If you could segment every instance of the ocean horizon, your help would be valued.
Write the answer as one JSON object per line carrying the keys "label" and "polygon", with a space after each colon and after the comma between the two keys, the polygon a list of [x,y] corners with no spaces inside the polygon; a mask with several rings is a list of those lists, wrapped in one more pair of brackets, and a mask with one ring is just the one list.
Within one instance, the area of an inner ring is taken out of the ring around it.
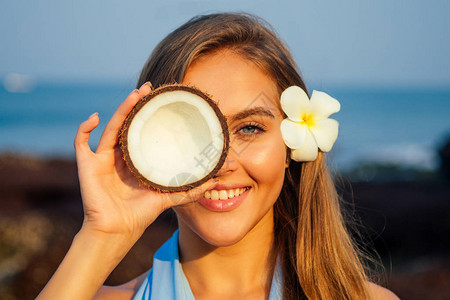
{"label": "ocean horizon", "polygon": [[[362,163],[373,163],[388,164],[434,171],[439,166],[438,150],[450,137],[450,88],[378,87],[338,85],[321,90],[341,101],[341,112],[330,116],[340,122],[339,138],[328,156],[337,170],[351,169]],[[4,87],[0,87],[0,154],[8,153],[30,155],[48,158],[74,158],[73,141],[78,125],[93,113],[98,111],[100,118],[100,126],[91,134],[90,145],[94,149],[107,122],[117,107],[134,88],[132,84],[124,81],[111,83],[78,83],[74,84],[50,83],[39,83],[24,91],[9,91]],[[316,88],[311,84],[310,91]]]}

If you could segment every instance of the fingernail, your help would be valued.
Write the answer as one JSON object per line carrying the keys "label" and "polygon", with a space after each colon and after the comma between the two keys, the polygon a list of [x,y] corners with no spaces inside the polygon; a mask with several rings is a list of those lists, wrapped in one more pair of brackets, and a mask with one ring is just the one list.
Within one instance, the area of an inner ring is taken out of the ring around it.
{"label": "fingernail", "polygon": [[150,86],[148,87],[152,88],[152,86],[150,82],[148,81],[141,85],[142,86],[138,89],[140,89],[145,86]]}
{"label": "fingernail", "polygon": [[153,87],[150,81],[147,81],[147,82],[143,84],[149,86],[153,91]]}
{"label": "fingernail", "polygon": [[215,186],[215,185],[220,181],[214,178],[210,180],[209,183],[209,187]]}
{"label": "fingernail", "polygon": [[139,94],[141,95],[145,95],[149,93],[150,91],[151,93],[151,87],[145,84],[141,86],[139,90]]}
{"label": "fingernail", "polygon": [[98,116],[98,112],[96,112],[91,115],[90,116],[88,119],[90,119],[96,116]]}

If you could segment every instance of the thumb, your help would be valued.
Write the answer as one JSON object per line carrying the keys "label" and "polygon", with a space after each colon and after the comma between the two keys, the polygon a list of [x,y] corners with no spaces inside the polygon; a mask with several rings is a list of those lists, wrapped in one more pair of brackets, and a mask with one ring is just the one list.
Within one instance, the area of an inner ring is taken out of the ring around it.
{"label": "thumb", "polygon": [[193,188],[187,191],[178,192],[170,193],[166,193],[167,199],[169,203],[169,207],[185,204],[197,201],[200,197],[201,198],[206,191],[212,189],[216,186],[218,182],[216,179],[212,178],[201,185]]}

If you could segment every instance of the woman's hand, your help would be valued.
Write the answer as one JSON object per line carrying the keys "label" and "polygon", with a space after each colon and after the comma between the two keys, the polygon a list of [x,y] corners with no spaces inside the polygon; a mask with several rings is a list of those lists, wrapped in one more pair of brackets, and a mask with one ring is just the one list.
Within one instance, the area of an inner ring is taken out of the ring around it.
{"label": "woman's hand", "polygon": [[122,124],[130,111],[139,100],[151,91],[151,85],[147,82],[138,90],[131,92],[124,102],[120,105],[105,128],[95,153],[89,148],[88,142],[90,133],[98,126],[99,118],[97,114],[93,114],[90,118],[80,125],[74,143],[76,153],[80,185],[84,208],[84,221],[82,230],[88,230],[96,234],[106,235],[110,234],[127,236],[133,241],[137,240],[148,226],[166,209],[172,206],[191,202],[198,198],[213,183],[210,181],[200,187],[188,192],[170,193],[159,192],[139,184],[138,180],[130,172],[123,159],[121,150],[118,144],[118,137]]}
{"label": "woman's hand", "polygon": [[66,256],[51,279],[37,299],[92,299],[96,293],[112,271],[150,224],[166,209],[172,206],[188,203],[194,201],[209,187],[214,185],[212,180],[199,187],[188,192],[168,193],[162,193],[140,185],[137,179],[131,174],[122,158],[122,154],[118,142],[118,135],[125,118],[137,102],[151,91],[150,84],[144,84],[140,89],[132,92],[118,108],[104,130],[96,151],[92,152],[88,145],[89,135],[98,126],[99,120],[98,115],[94,114],[87,120],[80,125],[75,140],[75,146],[80,184],[85,216],[82,228],[75,238]]}

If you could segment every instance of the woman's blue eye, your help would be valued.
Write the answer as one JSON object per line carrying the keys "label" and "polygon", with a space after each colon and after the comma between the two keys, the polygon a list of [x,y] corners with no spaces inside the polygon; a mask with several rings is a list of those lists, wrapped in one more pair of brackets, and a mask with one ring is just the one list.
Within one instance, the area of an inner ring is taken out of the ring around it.
{"label": "woman's blue eye", "polygon": [[247,134],[252,133],[254,133],[257,129],[257,127],[255,126],[247,126],[243,128],[242,127],[242,131]]}
{"label": "woman's blue eye", "polygon": [[243,127],[239,130],[239,132],[240,134],[245,136],[246,135],[250,136],[251,135],[256,135],[264,132],[265,131],[261,126],[253,125],[247,125]]}

